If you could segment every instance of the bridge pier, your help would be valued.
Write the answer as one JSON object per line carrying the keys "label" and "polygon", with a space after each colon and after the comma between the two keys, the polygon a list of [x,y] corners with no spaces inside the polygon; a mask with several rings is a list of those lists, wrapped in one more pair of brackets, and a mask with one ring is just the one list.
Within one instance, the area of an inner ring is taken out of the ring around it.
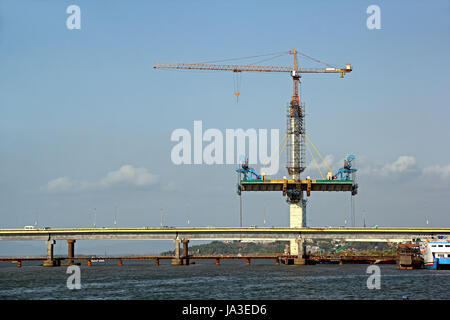
{"label": "bridge pier", "polygon": [[156,258],[155,261],[155,265],[158,266],[160,265],[159,258]]}
{"label": "bridge pier", "polygon": [[[287,193],[290,213],[290,228],[302,228],[306,227],[306,200],[303,199],[303,191],[299,190],[293,190]],[[305,247],[303,239],[299,238],[300,239],[292,240],[290,242],[290,250],[289,254],[292,256],[297,256],[293,260],[288,262],[289,264],[300,265],[305,265],[306,263]]]}
{"label": "bridge pier", "polygon": [[21,260],[17,260],[17,267],[20,268],[21,268],[22,264]]}
{"label": "bridge pier", "polygon": [[220,259],[218,258],[216,258],[216,262],[215,263],[216,265],[220,265]]}
{"label": "bridge pier", "polygon": [[47,260],[44,261],[43,266],[46,267],[52,267],[56,265],[54,258],[53,252],[53,247],[56,242],[55,240],[48,240],[47,243]]}
{"label": "bridge pier", "polygon": [[[290,228],[302,228],[306,227],[306,200],[302,199],[304,198],[303,191],[299,190],[293,190],[287,193],[287,202],[289,203],[290,219]],[[293,256],[298,256],[298,258],[294,259],[293,264],[297,265],[301,265],[305,264],[305,250],[303,242],[303,239],[297,239],[295,240],[290,240],[290,249],[289,254]]]}
{"label": "bridge pier", "polygon": [[182,240],[183,246],[183,261],[182,261],[184,265],[189,265],[189,258],[188,247],[189,241],[188,239],[184,239]]}
{"label": "bridge pier", "polygon": [[180,242],[182,242],[178,239],[176,239],[174,240],[175,244],[175,253],[174,257],[171,262],[172,265],[174,266],[178,266],[183,264],[183,260],[181,259],[180,252]]}
{"label": "bridge pier", "polygon": [[73,257],[74,258],[75,244],[76,240],[67,240],[68,246],[68,264],[71,265],[74,263]]}
{"label": "bridge pier", "polygon": [[306,263],[306,248],[304,242],[304,240],[300,238],[296,240],[297,254],[297,258],[294,258],[293,264],[296,265],[305,265]]}

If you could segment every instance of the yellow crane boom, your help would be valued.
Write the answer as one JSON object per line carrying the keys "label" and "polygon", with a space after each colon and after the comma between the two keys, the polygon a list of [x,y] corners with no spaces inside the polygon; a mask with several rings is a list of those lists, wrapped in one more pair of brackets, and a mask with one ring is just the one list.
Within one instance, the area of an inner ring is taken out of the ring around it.
{"label": "yellow crane boom", "polygon": [[247,72],[291,72],[295,71],[295,73],[340,73],[342,77],[346,73],[352,71],[350,64],[347,64],[345,68],[327,68],[323,69],[319,68],[303,68],[293,69],[292,67],[282,66],[265,66],[243,65],[228,65],[210,64],[196,63],[192,64],[180,63],[156,63],[153,68],[170,69],[180,69],[203,70],[218,71]]}
{"label": "yellow crane boom", "polygon": [[[291,102],[292,105],[298,105],[299,102],[298,89],[300,74],[305,73],[339,73],[341,78],[343,78],[345,74],[351,72],[352,70],[351,64],[346,64],[344,68],[326,67],[328,68],[299,68],[297,56],[298,52],[296,49],[285,52],[293,55],[293,66],[266,66],[244,65],[227,65],[219,64],[197,63],[188,64],[186,63],[156,63],[152,68],[159,69],[197,70],[220,71],[245,72],[286,72],[290,73],[293,79],[293,94]],[[316,61],[320,62],[320,61],[300,53],[301,54]]]}

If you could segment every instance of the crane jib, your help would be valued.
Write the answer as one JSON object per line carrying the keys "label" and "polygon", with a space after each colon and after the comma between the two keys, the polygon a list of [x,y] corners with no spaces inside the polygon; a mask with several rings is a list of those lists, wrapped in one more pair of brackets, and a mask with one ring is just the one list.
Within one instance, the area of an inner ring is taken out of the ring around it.
{"label": "crane jib", "polygon": [[[291,73],[293,71],[292,67],[282,66],[264,66],[242,65],[227,65],[205,64],[194,64],[172,63],[163,63],[159,64],[155,64],[154,68],[170,69],[205,70],[219,71],[246,72],[287,72]],[[300,68],[294,72],[296,73],[337,73],[344,74],[353,70],[349,64],[344,68],[327,68],[323,69],[319,68]]]}

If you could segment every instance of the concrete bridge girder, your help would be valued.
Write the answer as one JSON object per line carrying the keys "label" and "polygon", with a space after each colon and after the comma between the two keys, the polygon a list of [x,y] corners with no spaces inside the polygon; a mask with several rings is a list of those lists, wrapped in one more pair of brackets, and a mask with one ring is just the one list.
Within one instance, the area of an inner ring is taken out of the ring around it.
{"label": "concrete bridge girder", "polygon": [[450,235],[450,228],[446,229],[397,229],[393,230],[389,228],[380,229],[347,229],[337,228],[329,229],[307,228],[245,228],[241,229],[231,228],[215,228],[191,229],[180,228],[176,229],[154,229],[150,231],[146,229],[120,230],[109,229],[93,230],[57,229],[47,232],[14,229],[10,230],[0,230],[0,240],[41,240],[45,241],[54,240],[172,240],[179,240],[183,239],[198,240],[248,240],[271,241],[281,241],[317,239],[368,242],[395,242],[410,241],[414,239],[426,239],[442,235]]}

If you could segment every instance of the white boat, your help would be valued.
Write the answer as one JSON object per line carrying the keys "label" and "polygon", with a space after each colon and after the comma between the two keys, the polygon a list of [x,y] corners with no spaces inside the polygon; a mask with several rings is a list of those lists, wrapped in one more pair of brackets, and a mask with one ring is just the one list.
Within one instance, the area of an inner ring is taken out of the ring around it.
{"label": "white boat", "polygon": [[424,268],[429,269],[450,269],[450,239],[446,236],[438,236],[437,239],[433,239],[427,240],[421,245],[421,252],[424,259]]}

